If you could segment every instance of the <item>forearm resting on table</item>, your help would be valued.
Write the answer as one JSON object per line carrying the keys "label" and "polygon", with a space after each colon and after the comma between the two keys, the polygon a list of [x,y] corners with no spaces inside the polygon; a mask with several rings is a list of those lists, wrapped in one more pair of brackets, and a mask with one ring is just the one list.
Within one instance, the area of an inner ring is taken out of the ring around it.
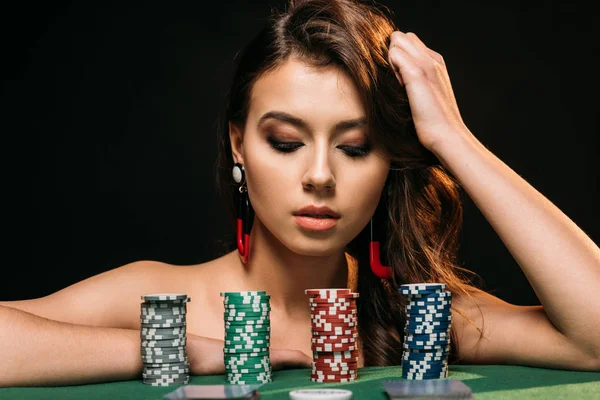
{"label": "forearm resting on table", "polygon": [[91,327],[64,323],[51,320],[8,307],[0,306],[0,387],[72,385],[95,382],[134,379],[141,375],[142,365],[140,354],[140,333],[136,330]]}

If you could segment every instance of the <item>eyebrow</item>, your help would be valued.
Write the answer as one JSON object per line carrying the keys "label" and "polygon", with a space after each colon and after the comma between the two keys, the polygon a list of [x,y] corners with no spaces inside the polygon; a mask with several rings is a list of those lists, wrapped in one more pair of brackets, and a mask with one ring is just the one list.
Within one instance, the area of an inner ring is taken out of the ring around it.
{"label": "eyebrow", "polygon": [[[288,123],[298,128],[305,130],[310,130],[308,124],[303,120],[285,112],[279,111],[269,111],[261,116],[257,124],[258,127],[267,120],[270,119],[274,119]],[[365,117],[360,117],[362,118],[341,121],[335,124],[334,131],[338,132],[360,127],[365,126],[367,122]]]}

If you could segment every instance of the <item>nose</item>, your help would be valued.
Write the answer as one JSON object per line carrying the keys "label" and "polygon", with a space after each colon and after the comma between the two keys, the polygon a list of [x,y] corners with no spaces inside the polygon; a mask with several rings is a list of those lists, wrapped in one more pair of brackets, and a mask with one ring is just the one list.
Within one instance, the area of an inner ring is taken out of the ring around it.
{"label": "nose", "polygon": [[319,145],[310,158],[308,166],[302,180],[302,184],[305,190],[327,191],[331,191],[335,189],[336,183],[335,177],[330,164],[331,161],[328,152],[328,145]]}

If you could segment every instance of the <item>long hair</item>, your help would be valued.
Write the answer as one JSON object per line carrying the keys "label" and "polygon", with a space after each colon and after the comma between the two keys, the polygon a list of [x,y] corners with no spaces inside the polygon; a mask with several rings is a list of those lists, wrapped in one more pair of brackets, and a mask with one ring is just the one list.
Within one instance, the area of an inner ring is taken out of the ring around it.
{"label": "long hair", "polygon": [[229,208],[233,227],[235,206],[232,199],[236,187],[231,178],[233,163],[229,138],[228,121],[244,127],[247,116],[252,88],[257,79],[292,56],[316,67],[335,66],[345,71],[355,84],[365,108],[371,141],[379,145],[391,156],[392,164],[384,190],[389,194],[379,202],[388,210],[386,254],[394,276],[388,281],[381,281],[370,270],[366,228],[348,245],[347,252],[358,264],[358,324],[365,365],[397,365],[401,363],[403,332],[405,320],[405,298],[394,288],[403,283],[428,282],[444,282],[453,294],[468,294],[471,286],[464,269],[457,264],[458,236],[462,220],[462,206],[458,182],[440,165],[436,157],[419,142],[412,119],[406,92],[398,82],[386,59],[390,36],[396,28],[389,9],[376,3],[347,0],[291,0],[285,12],[274,10],[265,26],[241,53],[226,101],[225,114],[221,121],[217,173],[217,188]]}

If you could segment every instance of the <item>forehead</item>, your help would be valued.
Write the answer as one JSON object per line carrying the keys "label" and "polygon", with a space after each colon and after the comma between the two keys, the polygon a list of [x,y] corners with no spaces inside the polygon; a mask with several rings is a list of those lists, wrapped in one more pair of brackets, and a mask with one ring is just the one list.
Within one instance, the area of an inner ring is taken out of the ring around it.
{"label": "forehead", "polygon": [[252,89],[250,101],[249,119],[257,119],[265,112],[273,110],[284,111],[298,116],[314,123],[334,123],[339,120],[364,117],[364,108],[357,89],[354,83],[347,73],[337,66],[315,67],[294,58],[289,58],[275,69],[265,73],[256,81]]}

